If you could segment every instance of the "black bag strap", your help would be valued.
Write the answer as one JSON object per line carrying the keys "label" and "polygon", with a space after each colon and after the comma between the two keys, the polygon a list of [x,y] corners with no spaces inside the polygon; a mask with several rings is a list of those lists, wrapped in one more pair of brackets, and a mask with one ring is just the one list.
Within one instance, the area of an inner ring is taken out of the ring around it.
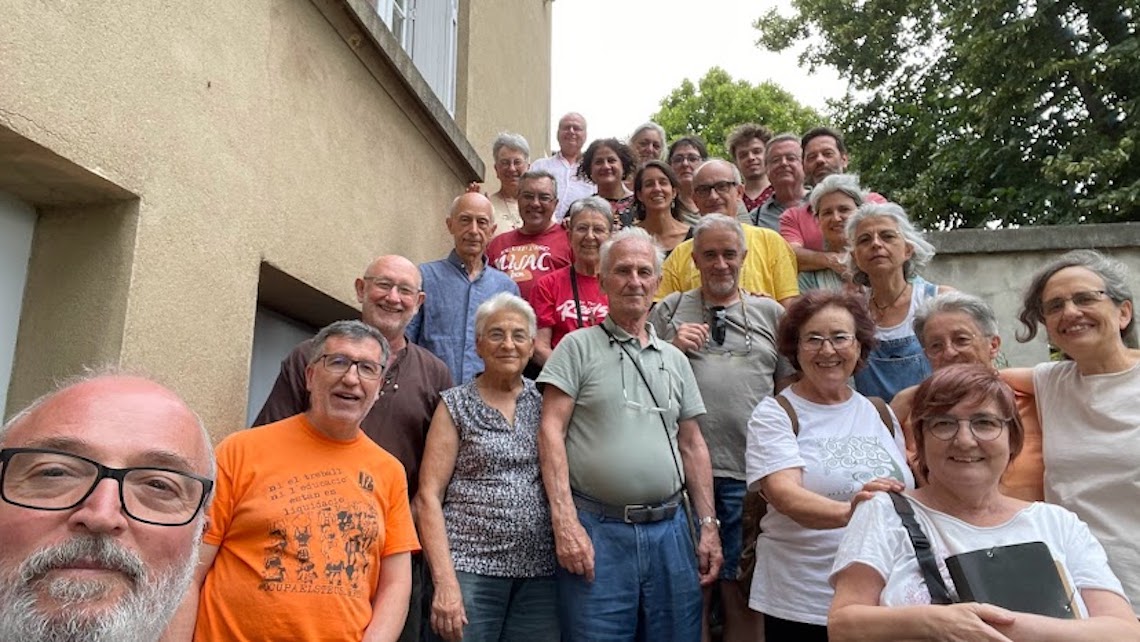
{"label": "black bag strap", "polygon": [[915,514],[909,501],[898,492],[889,492],[890,496],[895,509],[908,533],[915,550],[919,566],[931,597],[931,604],[944,605],[953,603],[944,580],[938,570],[930,541],[915,518]]}
{"label": "black bag strap", "polygon": [[571,283],[574,302],[577,315],[577,327],[580,329],[584,327],[584,324],[580,299],[577,280],[577,273],[572,263],[569,269],[569,274]]}

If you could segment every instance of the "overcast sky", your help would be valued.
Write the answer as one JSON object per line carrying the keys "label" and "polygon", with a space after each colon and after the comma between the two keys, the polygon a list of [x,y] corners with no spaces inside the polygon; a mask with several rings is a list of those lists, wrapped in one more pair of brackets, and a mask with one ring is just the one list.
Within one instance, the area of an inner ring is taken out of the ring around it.
{"label": "overcast sky", "polygon": [[832,69],[822,69],[811,75],[797,64],[798,51],[775,54],[756,48],[757,31],[751,26],[755,19],[780,2],[771,0],[553,0],[552,104],[551,149],[558,148],[553,139],[560,116],[569,111],[579,111],[587,118],[589,138],[610,137],[625,138],[659,108],[660,101],[686,77],[695,82],[714,66],[722,67],[734,78],[756,83],[772,80],[794,94],[804,104],[822,110],[828,98],[839,98],[844,94],[845,84]]}

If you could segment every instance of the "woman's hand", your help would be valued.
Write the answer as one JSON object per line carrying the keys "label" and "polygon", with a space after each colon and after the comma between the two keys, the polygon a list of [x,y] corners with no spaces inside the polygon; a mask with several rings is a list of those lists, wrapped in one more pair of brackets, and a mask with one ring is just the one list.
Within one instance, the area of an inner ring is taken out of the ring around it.
{"label": "woman's hand", "polygon": [[869,481],[864,484],[861,490],[854,494],[850,501],[850,507],[848,515],[848,521],[856,508],[859,504],[872,498],[876,492],[903,492],[905,489],[905,484],[897,479],[891,478],[877,478]]}
{"label": "woman's hand", "polygon": [[462,593],[457,583],[446,583],[436,586],[432,602],[431,625],[433,630],[444,639],[450,642],[456,642],[462,639],[464,626],[468,623],[462,600]]}
{"label": "woman's hand", "polygon": [[466,189],[466,193],[481,193],[482,184],[474,181],[469,183]]}
{"label": "woman's hand", "polygon": [[931,615],[929,623],[933,639],[946,641],[967,640],[1011,642],[1009,638],[997,630],[996,626],[1008,626],[1015,621],[1015,613],[993,605],[977,603],[962,603],[937,607],[925,612]]}

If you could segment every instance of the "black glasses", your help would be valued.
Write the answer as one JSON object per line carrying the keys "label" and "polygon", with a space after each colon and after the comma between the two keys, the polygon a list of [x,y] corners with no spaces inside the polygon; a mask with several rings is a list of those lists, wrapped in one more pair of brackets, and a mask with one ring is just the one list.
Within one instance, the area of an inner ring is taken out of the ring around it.
{"label": "black glasses", "polygon": [[384,368],[379,363],[367,360],[354,360],[345,355],[339,354],[322,354],[317,360],[323,361],[325,368],[330,372],[337,375],[345,375],[354,364],[357,368],[358,376],[364,379],[375,380],[381,377]]}
{"label": "black glasses", "polygon": [[121,506],[130,518],[143,523],[164,526],[181,526],[191,522],[201,509],[214,483],[212,480],[189,473],[166,468],[150,467],[111,468],[84,457],[56,450],[28,448],[0,449],[0,497],[9,504],[37,510],[59,511],[72,509],[84,502],[104,478],[118,481]]}
{"label": "black glasses", "polygon": [[738,187],[738,183],[734,181],[721,181],[708,185],[702,185],[694,187],[694,194],[702,198],[708,197],[712,191],[716,191],[720,196],[726,196],[730,194],[734,188]]}
{"label": "black glasses", "polygon": [[699,155],[695,154],[676,154],[670,158],[670,164],[678,165],[687,162],[692,165],[700,164],[704,159]]}
{"label": "black glasses", "polygon": [[1043,303],[1043,312],[1045,316],[1052,316],[1058,314],[1063,311],[1067,303],[1070,301],[1078,308],[1086,309],[1094,306],[1105,297],[1107,291],[1101,290],[1088,290],[1074,293],[1071,297],[1060,297],[1048,300]]}
{"label": "black glasses", "polygon": [[945,442],[955,438],[963,424],[967,424],[975,439],[982,441],[990,441],[996,439],[1010,420],[987,414],[978,414],[965,419],[949,415],[942,415],[923,418],[921,422],[922,427],[933,436]]}
{"label": "black glasses", "polygon": [[524,202],[535,200],[542,204],[549,204],[555,201],[555,196],[548,194],[538,194],[531,192],[522,192],[518,194],[518,200]]}

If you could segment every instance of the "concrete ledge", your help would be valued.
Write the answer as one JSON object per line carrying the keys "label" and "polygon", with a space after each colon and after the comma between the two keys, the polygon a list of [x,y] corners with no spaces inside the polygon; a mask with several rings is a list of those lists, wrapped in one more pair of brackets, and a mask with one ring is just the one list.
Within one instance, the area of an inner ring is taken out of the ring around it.
{"label": "concrete ledge", "polygon": [[430,141],[442,140],[441,149],[445,158],[463,182],[483,181],[485,167],[481,159],[447,110],[415,66],[411,59],[367,0],[311,0],[341,36],[365,66],[416,126]]}
{"label": "concrete ledge", "polygon": [[102,204],[133,199],[135,195],[112,182],[85,169],[52,151],[5,127],[4,119],[0,117],[0,191],[8,192],[27,202],[37,206],[69,207],[83,205]]}
{"label": "concrete ledge", "polygon": [[1028,227],[996,230],[974,229],[930,233],[926,236],[935,246],[939,255],[1045,251],[1084,248],[1116,248],[1140,246],[1140,223],[1112,223],[1079,225]]}

